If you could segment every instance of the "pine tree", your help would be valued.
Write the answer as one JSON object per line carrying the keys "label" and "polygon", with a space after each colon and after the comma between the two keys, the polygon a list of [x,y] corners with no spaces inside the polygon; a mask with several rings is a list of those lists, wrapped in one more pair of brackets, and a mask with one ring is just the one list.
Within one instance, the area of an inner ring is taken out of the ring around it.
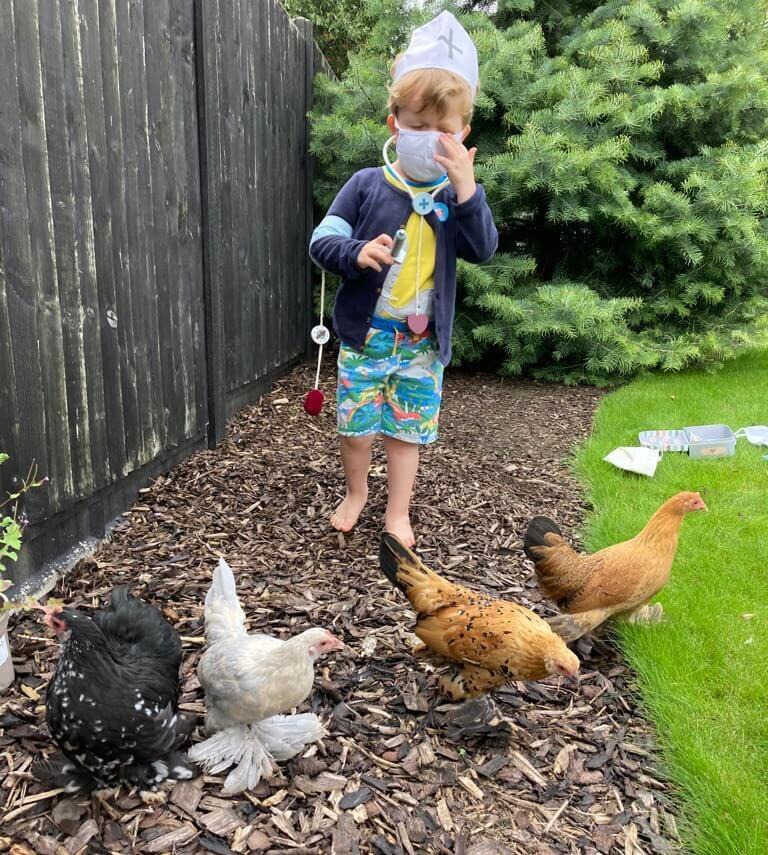
{"label": "pine tree", "polygon": [[[501,237],[500,255],[485,267],[460,266],[461,305],[457,314],[456,353],[463,362],[493,361],[504,374],[528,373],[573,382],[609,383],[650,368],[676,370],[692,364],[715,365],[768,336],[768,47],[766,0],[617,0],[603,4],[563,0],[502,0],[494,17],[476,11],[462,17],[477,44],[481,62],[481,85],[471,139],[478,148],[478,176],[487,189]],[[323,84],[324,107],[315,115],[313,148],[324,166],[317,197],[326,206],[338,186],[355,169],[378,162],[385,131],[386,70],[414,23],[435,11],[397,12],[395,0],[376,0],[384,12],[364,49],[353,56],[342,82]]]}
{"label": "pine tree", "polygon": [[358,50],[366,41],[373,22],[368,16],[367,11],[357,0],[281,0],[281,4],[291,17],[301,16],[310,20],[314,28],[314,38],[331,67],[336,74],[341,74],[347,67],[349,52]]}

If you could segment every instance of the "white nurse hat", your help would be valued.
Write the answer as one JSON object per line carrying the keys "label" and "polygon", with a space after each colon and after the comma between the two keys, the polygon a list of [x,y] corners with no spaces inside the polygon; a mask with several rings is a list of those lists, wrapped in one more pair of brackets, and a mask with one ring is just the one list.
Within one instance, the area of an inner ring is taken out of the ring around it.
{"label": "white nurse hat", "polygon": [[448,11],[442,11],[437,17],[413,31],[408,47],[397,62],[394,75],[394,82],[413,70],[437,68],[453,72],[468,82],[474,97],[478,84],[478,62],[476,48],[468,34],[453,14]]}

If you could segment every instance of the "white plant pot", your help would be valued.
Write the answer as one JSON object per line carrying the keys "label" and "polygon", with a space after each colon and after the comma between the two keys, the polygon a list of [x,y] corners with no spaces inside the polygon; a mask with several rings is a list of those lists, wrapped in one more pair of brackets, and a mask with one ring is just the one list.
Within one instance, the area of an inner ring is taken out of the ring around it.
{"label": "white plant pot", "polygon": [[8,633],[8,625],[9,613],[0,613],[0,693],[5,691],[14,681],[15,676],[15,672],[11,655],[10,643]]}

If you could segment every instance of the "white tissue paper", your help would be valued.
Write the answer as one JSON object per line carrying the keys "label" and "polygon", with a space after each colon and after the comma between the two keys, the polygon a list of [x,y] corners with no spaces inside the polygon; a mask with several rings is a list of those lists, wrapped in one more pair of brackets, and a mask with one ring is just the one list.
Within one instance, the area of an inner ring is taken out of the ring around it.
{"label": "white tissue paper", "polygon": [[743,428],[736,432],[736,437],[744,436],[752,444],[758,446],[768,446],[768,426],[752,426],[750,427]]}
{"label": "white tissue paper", "polygon": [[661,454],[659,450],[646,447],[620,447],[615,449],[602,459],[621,469],[650,477],[654,475]]}

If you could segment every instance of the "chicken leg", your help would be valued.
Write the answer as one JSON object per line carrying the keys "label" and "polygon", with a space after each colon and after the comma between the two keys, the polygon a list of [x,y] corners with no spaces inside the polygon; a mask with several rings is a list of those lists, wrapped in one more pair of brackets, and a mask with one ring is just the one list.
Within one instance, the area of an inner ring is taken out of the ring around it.
{"label": "chicken leg", "polygon": [[616,608],[598,608],[575,614],[562,614],[546,619],[551,629],[567,642],[573,642],[594,629],[616,613]]}
{"label": "chicken leg", "polygon": [[506,681],[484,668],[466,663],[460,670],[454,672],[450,675],[444,675],[439,682],[441,691],[454,701],[477,697],[496,688]]}
{"label": "chicken leg", "polygon": [[551,628],[567,642],[572,642],[580,638],[593,630],[610,618],[621,618],[630,623],[645,625],[650,625],[658,623],[663,619],[663,608],[660,603],[650,604],[646,602],[628,609],[606,608],[598,608],[574,614],[561,614],[547,620]]}
{"label": "chicken leg", "polygon": [[664,613],[663,606],[659,603],[653,604],[644,604],[622,616],[627,622],[636,624],[649,625],[660,623],[664,617]]}

